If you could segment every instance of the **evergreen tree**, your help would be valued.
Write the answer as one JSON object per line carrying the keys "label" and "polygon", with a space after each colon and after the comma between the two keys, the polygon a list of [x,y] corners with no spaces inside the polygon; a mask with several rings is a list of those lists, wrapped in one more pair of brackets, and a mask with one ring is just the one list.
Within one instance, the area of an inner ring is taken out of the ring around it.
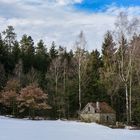
{"label": "evergreen tree", "polygon": [[50,58],[51,60],[57,57],[58,53],[58,51],[56,49],[55,41],[54,43],[53,41],[49,52]]}
{"label": "evergreen tree", "polygon": [[0,92],[2,90],[5,85],[6,81],[6,79],[7,79],[5,74],[5,70],[2,64],[0,62]]}
{"label": "evergreen tree", "polygon": [[16,40],[13,44],[14,45],[13,48],[12,52],[15,63],[15,64],[18,63],[19,59],[20,59],[21,55],[19,44]]}
{"label": "evergreen tree", "polygon": [[45,73],[48,69],[49,67],[49,57],[47,51],[46,45],[44,44],[43,40],[40,40],[37,44],[35,58],[35,62],[33,63],[35,63],[34,67],[41,72]]}
{"label": "evergreen tree", "polygon": [[15,45],[13,45],[16,40],[16,33],[14,31],[14,27],[12,26],[8,26],[6,30],[4,31],[3,32],[4,37],[4,41],[8,46],[9,52],[12,52],[13,46]]}
{"label": "evergreen tree", "polygon": [[105,35],[104,41],[102,47],[102,57],[104,68],[108,69],[112,69],[112,64],[114,61],[115,57],[114,57],[116,49],[115,47],[115,43],[113,39],[112,35],[110,31],[108,31]]}
{"label": "evergreen tree", "polygon": [[35,51],[34,44],[33,40],[31,36],[23,35],[23,36],[20,42],[21,52],[22,59],[23,63],[22,61],[23,65],[23,70],[25,73],[29,72],[29,70],[33,67],[34,59],[34,53]]}
{"label": "evergreen tree", "polygon": [[38,84],[42,87],[40,88],[46,89],[47,85],[47,82],[45,78],[46,73],[48,70],[50,65],[50,61],[46,46],[43,41],[44,40],[40,40],[37,44],[36,48],[36,52],[34,60],[34,67],[38,72]]}
{"label": "evergreen tree", "polygon": [[87,68],[86,73],[87,76],[86,76],[88,80],[86,80],[87,85],[85,85],[84,98],[84,105],[88,103],[88,102],[105,101],[107,100],[105,92],[102,83],[101,85],[100,76],[100,70],[102,66],[102,62],[100,54],[97,50],[93,51],[92,51],[89,57],[88,64]]}
{"label": "evergreen tree", "polygon": [[102,54],[103,68],[101,70],[101,79],[103,83],[103,85],[104,85],[108,95],[110,96],[111,105],[113,106],[114,98],[114,96],[117,92],[119,88],[119,77],[117,71],[116,53],[115,43],[112,36],[111,32],[108,31],[105,35],[104,41],[102,47]]}

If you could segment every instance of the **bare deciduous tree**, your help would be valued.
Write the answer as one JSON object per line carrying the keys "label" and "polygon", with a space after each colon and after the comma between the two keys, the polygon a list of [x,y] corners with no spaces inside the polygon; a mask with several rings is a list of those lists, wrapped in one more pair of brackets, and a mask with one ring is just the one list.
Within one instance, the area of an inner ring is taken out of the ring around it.
{"label": "bare deciduous tree", "polygon": [[[127,119],[127,123],[131,122],[132,117],[131,113],[132,114],[131,100],[132,92],[132,75],[134,59],[134,51],[136,47],[135,48],[135,43],[131,44],[131,46],[130,46],[129,42],[135,34],[139,31],[140,23],[139,19],[135,18],[136,17],[129,19],[128,15],[124,12],[121,12],[118,16],[118,17],[115,23],[117,34],[117,38],[118,42],[120,40],[122,41],[123,38],[127,38],[129,46],[128,44],[127,48],[128,47],[125,52],[127,51],[127,54],[125,54],[122,46],[120,46],[120,53],[121,58],[119,63],[120,75],[122,82],[124,83],[126,95],[126,109]],[[128,61],[126,66],[125,64],[126,60],[127,62]],[[125,56],[125,55],[127,55],[127,60]],[[129,93],[127,92],[129,91]],[[129,90],[128,89],[129,87]]]}
{"label": "bare deciduous tree", "polygon": [[82,91],[81,90],[82,80],[82,76],[84,75],[83,73],[86,68],[85,69],[86,65],[86,52],[85,48],[86,50],[86,45],[87,43],[85,39],[84,32],[83,34],[82,30],[78,37],[78,39],[75,43],[76,52],[75,53],[75,57],[77,61],[78,65],[78,81],[79,89],[78,93],[79,97],[79,112],[81,109],[81,95]]}

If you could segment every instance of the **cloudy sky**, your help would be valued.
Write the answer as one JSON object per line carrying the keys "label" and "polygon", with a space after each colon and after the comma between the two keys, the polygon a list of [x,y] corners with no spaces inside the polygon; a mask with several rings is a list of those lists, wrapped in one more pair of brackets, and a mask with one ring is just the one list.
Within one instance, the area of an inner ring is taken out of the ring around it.
{"label": "cloudy sky", "polygon": [[8,24],[14,26],[15,30],[18,35],[19,40],[23,34],[27,34],[32,36],[34,40],[39,41],[37,40],[42,39],[49,45],[53,41],[64,46],[68,46],[68,49],[72,47],[77,36],[81,30],[85,32],[86,39],[88,43],[87,48],[90,50],[97,48],[100,49],[102,40],[105,33],[107,29],[113,29],[114,27],[113,25],[117,15],[121,11],[126,11],[129,15],[136,16],[140,16],[140,0],[83,0],[0,0],[0,31],[3,31]]}

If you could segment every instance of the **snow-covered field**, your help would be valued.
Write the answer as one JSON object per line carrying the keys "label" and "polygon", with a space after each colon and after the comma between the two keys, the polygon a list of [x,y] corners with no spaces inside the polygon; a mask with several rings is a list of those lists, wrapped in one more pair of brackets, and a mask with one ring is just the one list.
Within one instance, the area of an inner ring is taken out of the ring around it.
{"label": "snow-covered field", "polygon": [[66,121],[35,121],[25,120],[15,119],[11,119],[4,117],[0,117],[0,140],[140,140],[140,131],[136,130],[113,129],[103,126],[93,123],[89,124],[85,123]]}

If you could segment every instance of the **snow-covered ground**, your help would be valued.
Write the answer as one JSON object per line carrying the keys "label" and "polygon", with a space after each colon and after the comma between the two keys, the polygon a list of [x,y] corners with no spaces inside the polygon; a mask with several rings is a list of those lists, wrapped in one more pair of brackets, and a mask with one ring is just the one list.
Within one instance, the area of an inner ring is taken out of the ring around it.
{"label": "snow-covered ground", "polygon": [[100,125],[93,123],[90,124],[77,122],[67,121],[35,121],[25,120],[15,119],[11,119],[4,117],[0,117],[0,140],[140,140],[140,131],[136,130],[115,129],[113,129]]}

